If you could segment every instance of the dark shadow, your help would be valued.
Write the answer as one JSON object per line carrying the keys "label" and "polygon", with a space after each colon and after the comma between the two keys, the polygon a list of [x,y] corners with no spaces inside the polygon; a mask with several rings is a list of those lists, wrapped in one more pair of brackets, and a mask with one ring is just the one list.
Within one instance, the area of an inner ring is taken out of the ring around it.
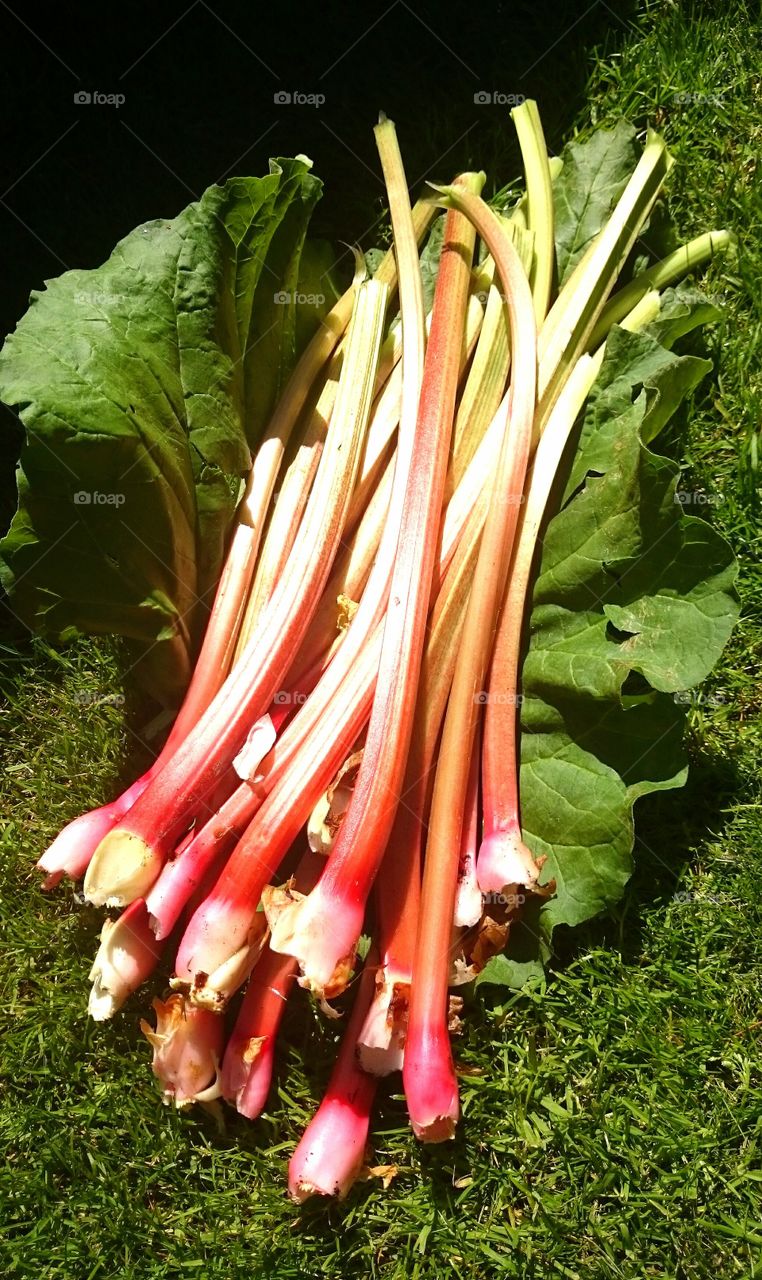
{"label": "dark shadow", "polygon": [[[265,174],[269,156],[307,153],[326,188],[312,220],[312,235],[372,246],[385,205],[372,129],[381,109],[397,121],[409,182],[418,195],[428,179],[449,180],[460,168],[485,168],[490,192],[519,175],[519,159],[509,114],[511,102],[521,95],[538,98],[550,149],[559,149],[583,103],[589,48],[624,33],[636,5],[552,3],[471,7],[467,22],[431,0],[413,6],[405,0],[367,10],[347,2],[315,7],[290,0],[267,7],[229,4],[218,18],[210,5],[174,0],[160,6],[140,0],[123,13],[113,9],[89,29],[33,4],[25,8],[24,24],[4,13],[3,152],[5,179],[0,215],[4,270],[0,309],[0,340],[13,329],[27,307],[30,292],[69,267],[90,268],[101,264],[124,235],[145,220],[174,216],[209,185],[233,174]],[[0,424],[0,513],[5,528],[14,506],[13,470],[19,447],[18,433],[3,420]],[[74,102],[82,94],[124,97],[122,103]],[[300,95],[325,98],[320,104],[295,100]],[[276,94],[291,95],[291,103],[276,103]]]}
{"label": "dark shadow", "polygon": [[636,838],[634,853],[634,871],[621,902],[614,911],[575,929],[561,928],[554,935],[554,967],[563,967],[590,948],[603,947],[617,950],[626,963],[637,963],[642,953],[645,913],[655,908],[665,911],[679,886],[681,875],[691,861],[693,850],[706,839],[707,832],[720,834],[725,826],[728,802],[741,791],[743,782],[732,756],[690,749],[688,782],[682,789],[655,793],[638,801],[635,806]]}

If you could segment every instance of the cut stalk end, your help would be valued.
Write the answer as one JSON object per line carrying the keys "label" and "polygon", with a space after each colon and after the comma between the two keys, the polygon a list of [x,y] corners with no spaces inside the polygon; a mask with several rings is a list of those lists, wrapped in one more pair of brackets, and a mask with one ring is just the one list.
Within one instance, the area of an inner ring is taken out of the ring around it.
{"label": "cut stalk end", "polygon": [[496,894],[501,895],[514,892],[522,886],[532,891],[536,888],[540,870],[531,852],[522,840],[520,830],[516,827],[490,833],[482,842],[477,862],[477,875],[481,894]]}
{"label": "cut stalk end", "polygon": [[231,911],[220,910],[216,904],[204,903],[195,914],[182,940],[176,962],[176,975],[170,982],[172,989],[185,995],[194,1006],[216,1012],[223,1012],[230,999],[246,980],[260,955],[266,942],[267,932],[264,915],[258,911],[245,927],[244,940],[236,946],[242,926],[234,927]]}
{"label": "cut stalk end", "polygon": [[371,1075],[381,1077],[402,1069],[407,1025],[410,973],[404,981],[391,974],[385,966],[377,970],[374,996],[358,1039],[357,1053],[360,1066]]}
{"label": "cut stalk end", "polygon": [[106,1021],[119,1010],[127,999],[151,975],[160,957],[161,948],[154,939],[144,901],[138,899],[115,921],[107,919],[103,924],[100,946],[89,975],[92,985],[87,1012],[96,1021]]}
{"label": "cut stalk end", "polygon": [[458,1086],[453,1064],[449,1038],[442,1022],[431,1022],[425,1024],[408,1043],[403,1071],[403,1081],[411,1124],[417,1139],[427,1143],[438,1143],[454,1138],[459,1116]]}
{"label": "cut stalk end", "polygon": [[156,998],[152,1003],[158,1021],[155,1030],[145,1019],[141,1021],[141,1030],[153,1048],[152,1069],[162,1087],[163,1102],[182,1108],[200,1101],[210,1101],[219,1096],[218,1069],[224,1036],[224,1020],[214,1013],[189,1006],[181,995],[171,995],[166,1002]]}
{"label": "cut stalk end", "polygon": [[270,1088],[274,1062],[275,1040],[273,1036],[252,1036],[242,1043],[231,1041],[226,1051],[221,1074],[221,1084],[222,1096],[235,1107],[238,1113],[251,1120],[258,1118],[264,1108]]}
{"label": "cut stalk end", "polygon": [[298,961],[301,973],[299,984],[321,1000],[329,1000],[341,994],[346,987],[354,968],[356,944],[362,929],[363,908],[354,909],[334,899],[323,904],[320,884],[306,897],[292,890],[286,896],[278,889],[266,888],[262,896],[264,911],[271,931],[270,948],[277,953],[291,956]]}
{"label": "cut stalk end", "polygon": [[87,900],[97,906],[127,906],[138,898],[145,897],[162,868],[163,860],[153,848],[142,838],[122,828],[116,828],[105,835],[96,848],[88,867],[84,882],[84,893]]}

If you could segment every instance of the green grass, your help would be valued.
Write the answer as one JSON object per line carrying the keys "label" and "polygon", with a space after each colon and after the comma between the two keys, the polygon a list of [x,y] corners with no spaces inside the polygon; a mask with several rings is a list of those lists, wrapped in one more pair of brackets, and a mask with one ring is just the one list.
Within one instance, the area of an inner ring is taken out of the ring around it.
{"label": "green grass", "polygon": [[[283,1192],[288,1155],[326,1079],[334,1033],[303,1001],[288,1013],[276,1090],[260,1122],[165,1110],[154,1089],[137,1023],[139,999],[115,1023],[96,1027],[84,1017],[86,979],[101,920],[69,887],[46,899],[28,868],[64,820],[112,793],[145,759],[135,734],[150,714],[128,690],[124,711],[107,699],[121,692],[119,653],[103,641],[82,643],[59,654],[38,643],[5,659],[2,879],[2,1139],[0,1272],[10,1277],[130,1277],[345,1276],[628,1280],[762,1277],[762,1108],[759,938],[762,932],[762,764],[758,470],[760,311],[760,88],[751,9],[685,11],[665,3],[643,7],[637,27],[590,56],[590,104],[598,124],[625,116],[663,129],[678,162],[670,183],[670,209],[685,237],[709,226],[733,226],[742,240],[737,262],[713,266],[706,287],[724,302],[725,319],[702,339],[716,370],[671,435],[686,464],[685,489],[712,496],[711,516],[739,551],[743,616],[726,655],[689,717],[690,779],[685,791],[640,802],[636,873],[616,914],[560,941],[553,979],[545,991],[507,997],[500,990],[471,1005],[457,1053],[463,1074],[464,1123],[454,1144],[424,1151],[411,1140],[395,1085],[383,1090],[375,1130],[375,1161],[400,1166],[391,1188],[362,1184],[344,1206],[290,1206]],[[710,98],[678,103],[674,94],[690,92]]]}

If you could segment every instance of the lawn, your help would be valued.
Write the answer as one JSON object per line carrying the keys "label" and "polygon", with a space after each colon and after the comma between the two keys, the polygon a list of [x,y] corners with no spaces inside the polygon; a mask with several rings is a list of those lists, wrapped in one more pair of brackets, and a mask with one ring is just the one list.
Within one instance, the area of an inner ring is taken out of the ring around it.
{"label": "lawn", "polygon": [[137,997],[113,1023],[96,1026],[85,1017],[87,978],[101,919],[70,886],[46,898],[29,868],[63,821],[115,792],[147,759],[134,731],[150,714],[134,689],[122,686],[120,648],[108,641],[84,641],[57,652],[39,641],[3,646],[2,899],[2,989],[0,1133],[7,1159],[0,1170],[0,1271],[7,1277],[99,1278],[352,1276],[623,1280],[762,1277],[762,1096],[759,938],[762,934],[762,762],[759,496],[761,197],[758,169],[762,127],[757,20],[751,7],[650,4],[597,49],[588,49],[588,101],[577,127],[626,119],[664,131],[677,162],[669,184],[669,206],[682,237],[725,225],[739,233],[739,257],[712,265],[704,286],[723,306],[725,317],[699,340],[715,366],[689,408],[671,428],[668,448],[685,463],[684,487],[733,544],[740,559],[741,619],[719,668],[694,698],[687,725],[691,769],[687,788],[639,802],[635,875],[616,914],[562,939],[547,988],[518,994],[484,988],[470,1001],[456,1055],[462,1071],[463,1123],[453,1144],[422,1150],[410,1136],[396,1080],[382,1090],[374,1131],[375,1163],[399,1169],[391,1185],[361,1184],[344,1205],[292,1207],[284,1193],[286,1162],[326,1080],[336,1032],[302,1000],[287,1016],[277,1083],[265,1115],[253,1126],[232,1114],[165,1110],[152,1081],[147,1047],[136,1024],[147,1003]]}

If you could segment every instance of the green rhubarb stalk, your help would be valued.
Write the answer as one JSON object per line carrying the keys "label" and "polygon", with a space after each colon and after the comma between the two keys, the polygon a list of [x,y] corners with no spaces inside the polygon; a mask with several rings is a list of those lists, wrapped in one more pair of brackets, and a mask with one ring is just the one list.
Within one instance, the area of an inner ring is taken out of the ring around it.
{"label": "green rhubarb stalk", "polygon": [[[352,313],[357,286],[365,275],[364,265],[362,271],[357,271],[352,284],[324,319],[300,358],[277,406],[255,460],[250,488],[250,510],[253,514],[258,548],[276,483],[291,436],[321,370],[339,347],[332,362],[328,381],[337,383],[343,359],[344,335]],[[261,578],[255,580],[241,625],[237,656],[242,653],[253,633],[268,599],[269,589],[261,586]],[[397,265],[393,251],[389,250],[379,263],[373,278],[377,283],[387,285],[391,299],[396,289]],[[416,202],[411,214],[417,244],[422,240],[435,212],[428,200]],[[336,398],[329,387],[322,407],[325,424]],[[388,338],[379,353],[378,366],[382,373],[390,358]],[[270,588],[275,578],[269,573]]]}
{"label": "green rhubarb stalk", "polygon": [[639,162],[608,222],[592,243],[562,288],[540,331],[538,346],[540,370],[538,393],[539,404],[535,422],[535,441],[541,434],[569,373],[586,347],[619,272],[650,212],[673,162],[662,139],[650,131],[647,142]]}
{"label": "green rhubarb stalk", "polygon": [[[552,411],[538,445],[526,488],[508,586],[497,628],[486,700],[482,762],[483,838],[477,861],[477,877],[482,894],[515,893],[520,887],[537,888],[539,869],[522,838],[519,807],[519,665],[523,622],[534,555],[547,502],[573,426],[600,370],[605,350],[604,345],[592,356],[585,354],[577,362]],[[623,327],[634,330],[648,324],[659,314],[659,295],[650,290],[623,321]]]}
{"label": "green rhubarb stalk", "polygon": [[[356,529],[345,540],[345,545],[336,560],[329,583],[319,605],[295,667],[294,678],[296,683],[316,660],[328,661],[341,641],[341,635],[337,635],[337,627],[349,603],[358,601],[365,587],[389,517],[390,505],[397,474],[397,455],[394,449],[394,426],[401,416],[398,405],[395,412],[385,410],[381,423],[376,419],[376,425],[388,428],[387,444],[389,451],[385,467],[369,497]],[[478,336],[483,313],[479,301],[473,297],[469,300],[466,323],[467,343],[461,354],[461,374],[466,367]],[[347,527],[351,528],[354,498],[347,521]],[[377,447],[381,443],[377,436]]]}
{"label": "green rhubarb stalk", "polygon": [[[330,361],[324,384],[305,426],[295,455],[287,467],[269,519],[246,612],[246,625],[241,630],[237,651],[242,652],[285,567],[293,546],[315,477],[337,395],[345,353],[343,343]],[[380,395],[389,384],[399,365],[401,346],[399,331],[395,328],[387,337],[380,351],[374,393]]]}
{"label": "green rhubarb stalk", "polygon": [[528,230],[534,234],[534,252],[530,278],[536,323],[538,327],[543,323],[549,307],[555,265],[554,216],[551,172],[543,130],[536,102],[529,98],[511,111],[518,138],[525,170],[527,208],[526,213]]}
{"label": "green rhubarb stalk", "polygon": [[662,290],[676,282],[706,262],[716,254],[735,247],[736,238],[731,231],[718,230],[705,233],[681,246],[661,260],[639,274],[611,297],[602,311],[589,340],[589,349],[593,352],[605,338],[612,325],[621,321],[632,309],[641,297],[650,290]]}

